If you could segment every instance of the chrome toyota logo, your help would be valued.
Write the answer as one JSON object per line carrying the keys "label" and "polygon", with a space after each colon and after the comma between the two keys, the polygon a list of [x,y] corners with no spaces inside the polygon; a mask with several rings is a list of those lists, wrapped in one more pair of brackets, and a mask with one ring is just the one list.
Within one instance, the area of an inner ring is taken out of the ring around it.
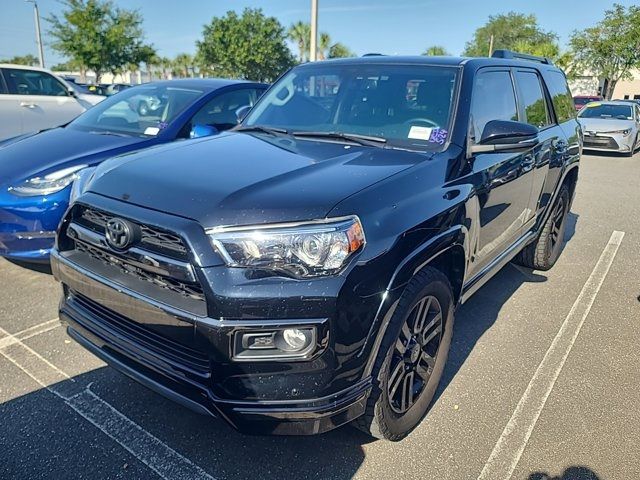
{"label": "chrome toyota logo", "polygon": [[128,221],[118,218],[112,218],[107,222],[105,235],[108,245],[115,249],[121,250],[127,248],[133,243],[135,236],[133,227]]}

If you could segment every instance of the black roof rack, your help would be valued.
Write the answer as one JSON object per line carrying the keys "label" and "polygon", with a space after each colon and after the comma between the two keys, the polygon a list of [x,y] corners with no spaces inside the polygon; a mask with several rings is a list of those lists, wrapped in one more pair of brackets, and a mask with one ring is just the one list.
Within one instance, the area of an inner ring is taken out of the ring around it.
{"label": "black roof rack", "polygon": [[553,63],[549,58],[537,56],[515,52],[508,50],[495,50],[492,55],[492,58],[517,59],[532,61],[552,65]]}
{"label": "black roof rack", "polygon": [[362,57],[377,56],[385,56],[384,54],[380,53],[367,53],[363,55],[362,56]]}

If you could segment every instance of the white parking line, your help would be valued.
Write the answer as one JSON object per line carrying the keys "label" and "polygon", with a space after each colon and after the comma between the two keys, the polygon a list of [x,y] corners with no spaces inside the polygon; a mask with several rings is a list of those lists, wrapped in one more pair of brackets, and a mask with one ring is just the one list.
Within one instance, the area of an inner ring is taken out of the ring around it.
{"label": "white parking line", "polygon": [[[60,322],[58,318],[30,327],[14,334],[9,334],[0,339],[0,349],[5,348],[16,343],[21,340],[25,340],[52,330],[60,326]],[[0,331],[4,334],[5,330]]]}
{"label": "white parking line", "polygon": [[63,401],[73,410],[113,440],[165,480],[185,480],[200,479],[213,480],[215,479],[187,458],[183,456],[123,414],[90,390],[89,386],[79,392],[75,388],[71,396],[64,392],[70,389],[64,386],[65,381],[75,382],[74,379],[25,344],[19,339],[0,328],[0,333],[5,334],[14,343],[0,350],[0,355],[6,358],[44,388]]}
{"label": "white parking line", "polygon": [[477,480],[509,480],[519,461],[548,398],[575,342],[614,260],[625,233],[614,231],[593,270],[537,369],[497,442]]}

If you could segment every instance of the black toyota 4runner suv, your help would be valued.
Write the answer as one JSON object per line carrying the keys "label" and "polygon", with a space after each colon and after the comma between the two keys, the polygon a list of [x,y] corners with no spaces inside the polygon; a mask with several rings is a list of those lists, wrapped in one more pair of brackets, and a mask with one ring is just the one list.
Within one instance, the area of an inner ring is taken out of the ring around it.
{"label": "black toyota 4runner suv", "polygon": [[456,307],[464,302],[510,260],[542,271],[551,268],[560,254],[566,220],[577,182],[581,143],[573,102],[563,73],[547,61],[499,51],[498,58],[368,57],[309,63],[293,68],[271,87],[235,129],[211,138],[189,140],[118,157],[82,174],[75,184],[74,201],[60,226],[51,268],[65,289],[59,312],[71,337],[112,366],[154,390],[193,410],[222,418],[245,433],[316,434],[350,422],[378,437],[399,441],[424,418],[440,380],[450,347]]}

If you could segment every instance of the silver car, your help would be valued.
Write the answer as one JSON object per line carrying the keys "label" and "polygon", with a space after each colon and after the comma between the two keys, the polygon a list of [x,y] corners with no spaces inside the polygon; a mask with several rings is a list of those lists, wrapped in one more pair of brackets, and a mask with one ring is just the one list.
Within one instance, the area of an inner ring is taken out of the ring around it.
{"label": "silver car", "polygon": [[640,106],[631,102],[619,101],[590,102],[578,113],[578,120],[581,126],[583,134],[583,147],[588,150],[609,151],[615,151],[631,156],[639,146],[640,114]]}

